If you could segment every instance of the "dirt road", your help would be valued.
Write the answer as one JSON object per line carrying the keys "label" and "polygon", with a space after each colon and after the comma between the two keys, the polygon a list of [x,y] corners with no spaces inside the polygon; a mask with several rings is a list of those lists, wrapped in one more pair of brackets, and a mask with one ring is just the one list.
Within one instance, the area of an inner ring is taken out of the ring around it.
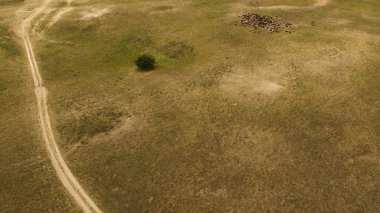
{"label": "dirt road", "polygon": [[302,9],[314,9],[318,7],[322,7],[327,5],[330,1],[331,0],[316,0],[314,4],[310,6],[289,6],[283,5],[269,6],[257,7],[257,9],[272,10],[276,9],[285,10]]}
{"label": "dirt road", "polygon": [[44,0],[41,6],[37,8],[25,19],[21,22],[21,35],[27,55],[30,68],[33,78],[36,96],[38,104],[38,111],[40,119],[41,130],[50,159],[53,166],[56,171],[57,175],[66,189],[75,200],[85,213],[92,212],[101,213],[101,211],[80,185],[70,170],[64,160],[56,143],[49,116],[47,102],[47,91],[43,84],[43,80],[40,74],[30,39],[29,32],[32,20],[45,10],[50,2],[50,0]]}

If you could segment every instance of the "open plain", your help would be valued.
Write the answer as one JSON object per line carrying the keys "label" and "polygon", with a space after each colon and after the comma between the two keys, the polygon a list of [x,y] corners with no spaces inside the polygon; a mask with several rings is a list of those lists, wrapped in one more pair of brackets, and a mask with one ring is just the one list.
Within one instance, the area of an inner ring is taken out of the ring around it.
{"label": "open plain", "polygon": [[[376,0],[176,0],[0,0],[0,212],[323,212],[380,212],[380,2]],[[157,64],[153,71],[140,71],[135,64],[136,58],[145,52],[155,56]],[[241,16],[251,13],[260,23],[242,25]],[[290,28],[276,28],[284,23]]]}

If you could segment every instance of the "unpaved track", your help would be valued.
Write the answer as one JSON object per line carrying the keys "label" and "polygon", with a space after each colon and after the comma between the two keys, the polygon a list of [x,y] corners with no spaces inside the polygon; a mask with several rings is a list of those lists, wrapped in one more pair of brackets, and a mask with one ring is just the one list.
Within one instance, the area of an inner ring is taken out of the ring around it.
{"label": "unpaved track", "polygon": [[[21,22],[21,35],[27,55],[31,73],[33,78],[36,96],[38,104],[38,112],[39,114],[42,133],[51,162],[59,178],[66,189],[75,200],[85,213],[90,212],[102,213],[102,212],[84,190],[78,182],[66,164],[60,152],[54,136],[48,111],[47,102],[47,91],[43,84],[43,80],[41,76],[38,68],[29,34],[29,30],[32,20],[44,11],[47,7],[51,0],[44,0],[41,6],[37,8],[25,19]],[[283,6],[281,5],[277,6],[257,7],[257,9],[282,9],[286,10],[297,9],[314,9],[318,7],[326,6],[329,2],[329,0],[317,0],[312,6]]]}
{"label": "unpaved track", "polygon": [[330,1],[331,0],[316,0],[314,4],[310,6],[290,6],[282,5],[270,6],[256,7],[257,9],[270,10],[276,10],[274,9],[285,10],[302,9],[314,9],[318,7],[322,7],[327,5]]}
{"label": "unpaved track", "polygon": [[84,212],[92,212],[101,213],[101,211],[80,185],[68,167],[64,160],[56,143],[51,124],[48,112],[47,101],[47,91],[43,84],[43,81],[38,68],[29,34],[29,30],[32,20],[44,11],[47,7],[51,0],[44,0],[41,6],[37,8],[25,19],[21,22],[21,35],[27,55],[30,68],[33,78],[36,96],[38,104],[38,112],[39,114],[42,133],[49,156],[52,164],[55,169],[58,176],[64,186],[77,203],[82,208]]}
{"label": "unpaved track", "polygon": [[73,0],[66,0],[66,6],[62,8],[55,14],[51,20],[47,25],[47,28],[49,28],[59,21],[64,15],[74,9],[73,8],[71,5],[72,1]]}

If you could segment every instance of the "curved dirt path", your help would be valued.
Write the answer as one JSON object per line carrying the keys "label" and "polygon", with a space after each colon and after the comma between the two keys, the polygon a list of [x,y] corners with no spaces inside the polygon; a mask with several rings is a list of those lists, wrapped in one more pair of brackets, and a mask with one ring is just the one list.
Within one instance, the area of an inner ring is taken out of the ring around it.
{"label": "curved dirt path", "polygon": [[64,160],[56,143],[51,124],[48,112],[47,99],[47,91],[43,84],[43,80],[40,74],[29,35],[29,30],[33,19],[46,9],[51,0],[44,0],[41,6],[37,8],[25,19],[21,22],[21,35],[27,55],[30,68],[33,78],[35,88],[35,92],[38,104],[38,111],[42,133],[51,162],[59,178],[66,189],[75,200],[85,213],[92,212],[101,213],[101,211],[80,185],[70,170]]}
{"label": "curved dirt path", "polygon": [[316,0],[314,4],[310,6],[288,6],[284,5],[268,6],[256,7],[257,9],[272,10],[278,9],[281,10],[285,10],[302,9],[314,9],[318,7],[322,7],[327,5],[330,1],[331,0]]}
{"label": "curved dirt path", "polygon": [[62,8],[52,17],[51,21],[47,24],[47,28],[49,28],[59,21],[65,14],[73,10],[74,8],[71,6],[72,0],[66,0],[65,3],[66,1],[66,6]]}

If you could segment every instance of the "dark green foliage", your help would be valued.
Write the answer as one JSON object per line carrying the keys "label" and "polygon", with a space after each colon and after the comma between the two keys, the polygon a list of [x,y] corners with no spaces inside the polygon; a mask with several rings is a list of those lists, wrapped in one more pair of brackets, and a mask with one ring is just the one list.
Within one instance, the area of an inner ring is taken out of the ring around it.
{"label": "dark green foliage", "polygon": [[155,57],[149,54],[142,54],[136,59],[135,63],[141,71],[142,70],[151,70],[155,68],[155,62],[156,64]]}

